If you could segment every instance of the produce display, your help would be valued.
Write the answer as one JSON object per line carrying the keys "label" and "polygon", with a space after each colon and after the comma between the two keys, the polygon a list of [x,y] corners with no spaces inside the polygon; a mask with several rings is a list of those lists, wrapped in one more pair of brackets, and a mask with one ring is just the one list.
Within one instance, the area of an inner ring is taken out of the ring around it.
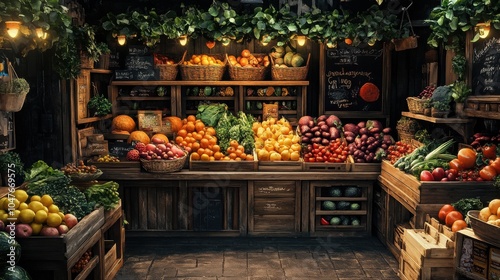
{"label": "produce display", "polygon": [[261,122],[254,122],[252,128],[255,138],[255,146],[258,158],[261,161],[299,161],[301,149],[300,138],[296,132],[292,128],[291,124],[284,118],[278,119],[270,117],[266,120]]}
{"label": "produce display", "polygon": [[411,153],[414,149],[414,147],[410,144],[401,141],[397,141],[392,145],[389,146],[387,150],[386,159],[392,164],[394,164],[398,159]]}
{"label": "produce display", "polygon": [[93,255],[91,249],[89,249],[84,253],[71,269],[71,273],[75,275],[79,274],[86,266],[90,261],[91,260]]}
{"label": "produce display", "polygon": [[86,173],[90,174],[98,172],[98,168],[94,165],[88,165],[90,166],[85,165],[84,161],[79,159],[78,164],[73,163],[69,163],[65,165],[65,166],[61,168],[65,175],[71,176],[72,175]]}
{"label": "produce display", "polygon": [[102,162],[106,163],[109,162],[120,162],[120,159],[118,157],[108,154],[107,155],[103,155],[98,157],[96,161],[101,163]]}
{"label": "produce display", "polygon": [[[360,201],[350,201],[349,198],[355,198],[362,197],[362,188],[355,186],[349,186],[343,187],[333,186],[329,188],[325,188],[326,193],[322,193],[322,197],[331,198],[331,200],[326,200],[322,201],[320,207],[322,211],[329,211],[330,215],[325,215],[320,217],[320,225],[325,226],[331,225],[334,226],[361,226],[361,216],[357,214],[356,210],[361,210],[362,206]],[[352,212],[344,212],[346,211],[354,211]]]}
{"label": "produce display", "polygon": [[500,227],[500,199],[494,199],[489,202],[488,206],[485,207],[480,210],[478,218],[483,221],[488,223],[489,224],[494,225]]}
{"label": "produce display", "polygon": [[270,65],[269,57],[267,55],[261,56],[260,55],[254,56],[248,49],[244,49],[237,58],[233,55],[229,55],[228,57],[228,61],[231,66],[240,67],[266,67]]}
{"label": "produce display", "polygon": [[384,128],[381,122],[377,120],[360,121],[358,124],[348,123],[343,126],[343,132],[348,146],[349,154],[352,155],[355,163],[365,163],[380,162],[386,155],[386,153],[390,145],[394,144],[394,140],[390,134],[391,130],[388,126]]}
{"label": "produce display", "polygon": [[274,61],[274,66],[277,67],[299,67],[304,66],[305,62],[306,62],[304,58],[301,54],[294,51],[288,47],[276,46],[274,46],[270,54],[273,57]]}
{"label": "produce display", "polygon": [[203,54],[197,55],[198,54],[193,54],[189,60],[187,60],[183,61],[183,65],[202,65],[206,66],[211,65],[216,65],[223,66],[225,65],[223,61],[222,61],[218,58],[212,55]]}

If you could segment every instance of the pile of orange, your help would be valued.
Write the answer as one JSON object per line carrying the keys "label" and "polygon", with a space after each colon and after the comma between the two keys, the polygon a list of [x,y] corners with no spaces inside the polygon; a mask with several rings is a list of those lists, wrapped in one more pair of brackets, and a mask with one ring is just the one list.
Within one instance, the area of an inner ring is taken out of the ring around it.
{"label": "pile of orange", "polygon": [[268,118],[268,120],[261,122],[255,122],[252,128],[255,135],[255,145],[258,158],[259,161],[299,161],[301,152],[300,137],[292,128],[291,124],[284,118],[278,120],[275,118]]}
{"label": "pile of orange", "polygon": [[213,147],[217,142],[216,133],[214,127],[206,127],[204,123],[193,115],[189,115],[188,117],[182,120],[183,124],[181,128],[177,131],[175,141],[177,144],[181,146],[189,152],[197,152],[201,148],[206,149],[204,148]]}
{"label": "pile of orange", "polygon": [[205,65],[203,66],[211,65],[215,65],[224,66],[224,62],[217,58],[213,56],[204,54],[198,55],[195,54],[191,56],[190,60],[184,61],[183,64],[186,65]]}
{"label": "pile of orange", "polygon": [[228,57],[228,61],[232,66],[243,67],[265,67],[269,66],[270,62],[268,56],[254,56],[248,49],[244,49],[238,57],[236,57],[233,55],[229,55]]}

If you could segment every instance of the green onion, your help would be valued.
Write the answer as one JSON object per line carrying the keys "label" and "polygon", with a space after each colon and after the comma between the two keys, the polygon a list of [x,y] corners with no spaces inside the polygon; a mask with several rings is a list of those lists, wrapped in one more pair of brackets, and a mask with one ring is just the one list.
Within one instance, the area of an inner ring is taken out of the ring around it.
{"label": "green onion", "polygon": [[443,154],[454,144],[454,140],[452,139],[449,140],[443,143],[428,154],[427,155],[424,160],[428,160],[436,158],[439,154]]}

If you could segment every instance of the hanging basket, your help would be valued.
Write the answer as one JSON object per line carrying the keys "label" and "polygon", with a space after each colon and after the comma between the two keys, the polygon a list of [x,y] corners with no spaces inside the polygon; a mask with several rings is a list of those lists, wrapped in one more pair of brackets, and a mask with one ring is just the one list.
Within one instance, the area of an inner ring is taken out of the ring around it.
{"label": "hanging basket", "polygon": [[414,49],[418,47],[418,37],[415,33],[413,29],[412,23],[408,12],[408,8],[412,5],[411,3],[408,7],[404,7],[400,25],[399,32],[401,35],[402,31],[403,24],[406,15],[410,28],[411,34],[409,37],[398,39],[392,39],[392,43],[393,43],[396,51],[402,51],[410,49]]}
{"label": "hanging basket", "polygon": [[[16,93],[12,92],[5,93],[0,93],[0,110],[10,112],[18,112],[22,109],[27,93],[27,92]],[[18,79],[17,73],[15,71],[11,63],[7,61],[8,67],[8,76],[0,78],[0,83],[11,84],[14,79]]]}

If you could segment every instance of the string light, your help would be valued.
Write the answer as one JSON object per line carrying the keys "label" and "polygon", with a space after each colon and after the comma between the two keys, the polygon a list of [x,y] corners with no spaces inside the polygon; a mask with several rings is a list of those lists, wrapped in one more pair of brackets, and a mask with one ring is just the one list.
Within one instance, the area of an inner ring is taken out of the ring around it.
{"label": "string light", "polygon": [[262,36],[261,41],[260,41],[262,46],[267,46],[270,41],[270,39],[271,39],[269,35],[266,34]]}
{"label": "string light", "polygon": [[329,48],[336,48],[337,46],[337,42],[333,41],[335,42],[327,41],[326,45],[328,49]]}
{"label": "string light", "polygon": [[231,40],[228,38],[223,38],[222,41],[222,45],[224,46],[228,46],[230,44]]}
{"label": "string light", "polygon": [[17,21],[6,21],[5,23],[7,31],[10,37],[15,38],[18,34],[20,28],[21,22]]}
{"label": "string light", "polygon": [[478,23],[476,26],[476,30],[478,33],[480,38],[485,38],[489,35],[490,29],[490,23],[488,22],[486,23]]}
{"label": "string light", "polygon": [[117,38],[118,44],[122,46],[126,43],[126,36],[124,35],[118,35]]}
{"label": "string light", "polygon": [[376,39],[373,38],[369,40],[368,43],[369,46],[374,46],[376,43]]}
{"label": "string light", "polygon": [[183,35],[179,37],[179,42],[181,46],[185,46],[187,43],[188,39],[186,35]]}
{"label": "string light", "polygon": [[43,38],[44,34],[45,33],[41,27],[37,27],[35,30],[35,32],[38,38],[44,39]]}
{"label": "string light", "polygon": [[304,46],[306,42],[306,36],[302,35],[298,35],[297,37],[296,35],[297,44],[300,46]]}

